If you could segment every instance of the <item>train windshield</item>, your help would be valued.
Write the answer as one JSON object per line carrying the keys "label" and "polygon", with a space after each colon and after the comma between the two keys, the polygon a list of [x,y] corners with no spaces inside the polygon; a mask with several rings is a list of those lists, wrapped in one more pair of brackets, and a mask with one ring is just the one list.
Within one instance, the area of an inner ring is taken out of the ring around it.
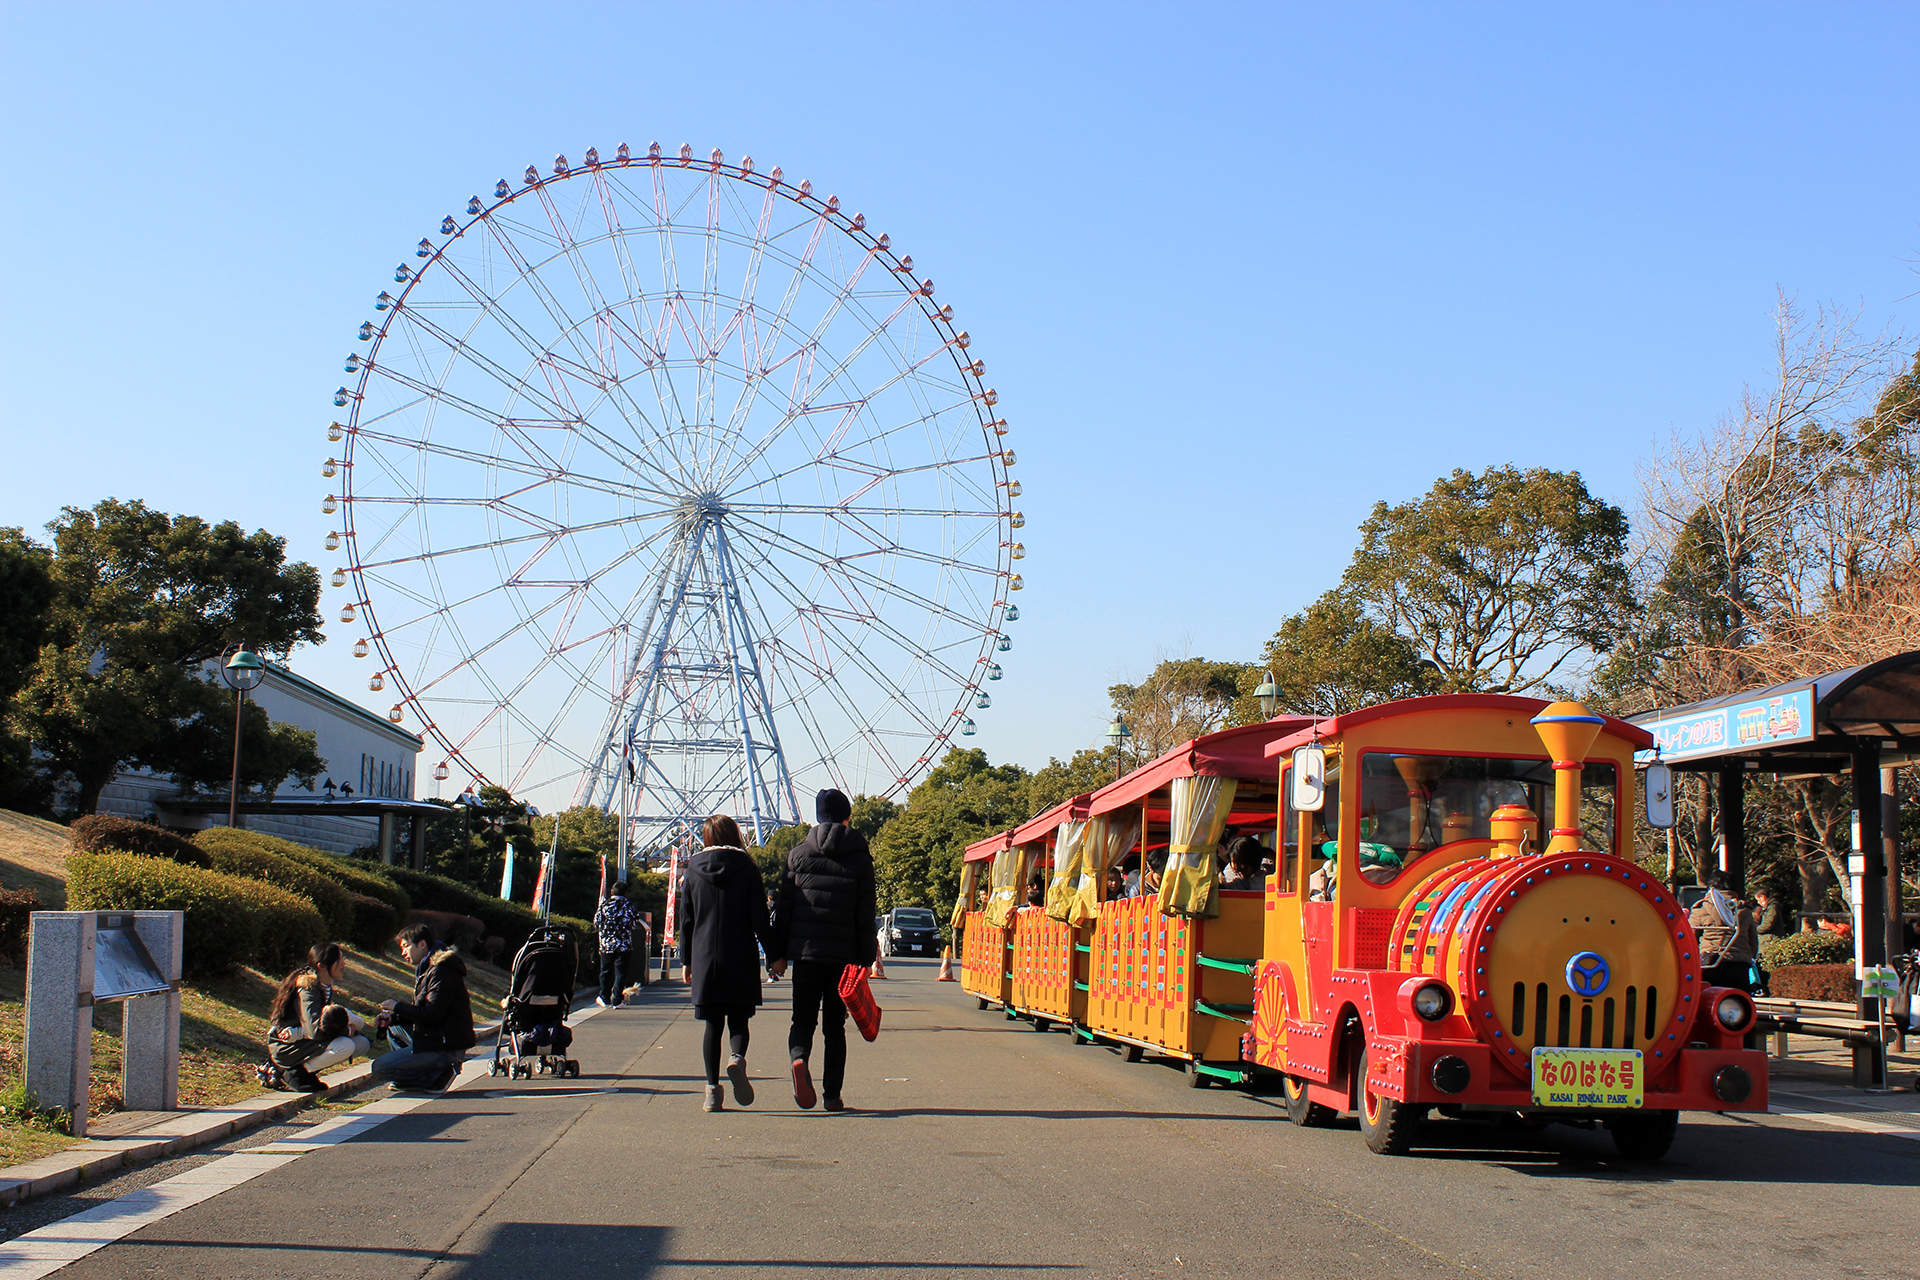
{"label": "train windshield", "polygon": [[[1361,762],[1359,867],[1363,877],[1379,885],[1395,880],[1406,865],[1429,850],[1461,840],[1491,837],[1490,815],[1503,804],[1523,804],[1540,818],[1532,843],[1534,850],[1543,849],[1552,814],[1553,770],[1549,761],[1398,753],[1366,752]],[[1583,766],[1581,823],[1585,848],[1614,851],[1617,782],[1614,764],[1596,761]]]}

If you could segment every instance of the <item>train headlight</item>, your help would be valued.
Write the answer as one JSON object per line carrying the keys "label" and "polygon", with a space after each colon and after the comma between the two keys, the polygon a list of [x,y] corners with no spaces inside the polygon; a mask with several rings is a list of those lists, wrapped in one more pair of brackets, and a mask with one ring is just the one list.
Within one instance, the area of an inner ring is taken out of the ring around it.
{"label": "train headlight", "polygon": [[1447,1017],[1452,1011],[1453,997],[1449,988],[1439,983],[1428,983],[1417,988],[1411,996],[1412,1010],[1424,1021],[1437,1022]]}
{"label": "train headlight", "polygon": [[1754,1007],[1749,997],[1742,992],[1729,991],[1722,994],[1714,1006],[1714,1018],[1725,1031],[1734,1032],[1744,1029],[1751,1021],[1754,1015]]}

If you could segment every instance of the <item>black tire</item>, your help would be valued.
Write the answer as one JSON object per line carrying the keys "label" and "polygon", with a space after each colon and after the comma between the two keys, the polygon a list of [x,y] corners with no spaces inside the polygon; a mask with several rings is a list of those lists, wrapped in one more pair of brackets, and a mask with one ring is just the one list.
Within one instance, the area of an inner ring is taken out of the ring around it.
{"label": "black tire", "polygon": [[1332,1108],[1320,1103],[1310,1101],[1307,1092],[1307,1082],[1290,1074],[1282,1077],[1282,1090],[1288,1118],[1294,1125],[1311,1128],[1328,1127],[1337,1117],[1337,1112]]}
{"label": "black tire", "polygon": [[1677,1110],[1654,1110],[1608,1119],[1606,1125],[1621,1156],[1636,1160],[1658,1160],[1667,1154],[1677,1134],[1679,1115]]}
{"label": "black tire", "polygon": [[1052,1027],[1052,1023],[1050,1019],[1035,1016],[1033,1020],[1033,1026],[1036,1031],[1045,1032],[1050,1031]]}
{"label": "black tire", "polygon": [[1206,1088],[1211,1082],[1211,1078],[1200,1069],[1199,1062],[1195,1060],[1187,1063],[1187,1083],[1190,1088],[1199,1089]]}
{"label": "black tire", "polygon": [[983,1011],[989,1008],[990,1003],[988,999],[984,997],[977,997],[977,1006],[979,1010]]}
{"label": "black tire", "polygon": [[1141,1061],[1145,1053],[1141,1046],[1134,1044],[1122,1044],[1123,1060],[1129,1063],[1137,1063]]}
{"label": "black tire", "polygon": [[1427,1111],[1427,1107],[1373,1094],[1367,1088],[1370,1051],[1363,1049],[1356,1067],[1355,1098],[1362,1136],[1371,1152],[1383,1155],[1403,1155],[1409,1150]]}

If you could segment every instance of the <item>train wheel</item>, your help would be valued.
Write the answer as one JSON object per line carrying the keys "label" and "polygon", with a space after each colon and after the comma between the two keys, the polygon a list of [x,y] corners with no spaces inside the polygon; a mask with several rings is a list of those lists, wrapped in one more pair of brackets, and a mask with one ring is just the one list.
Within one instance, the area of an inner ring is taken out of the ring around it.
{"label": "train wheel", "polygon": [[1137,1063],[1141,1061],[1145,1053],[1141,1046],[1133,1044],[1122,1044],[1123,1059],[1129,1063]]}
{"label": "train wheel", "polygon": [[1376,1154],[1399,1155],[1406,1153],[1427,1111],[1426,1107],[1405,1103],[1386,1096],[1374,1094],[1367,1086],[1371,1051],[1362,1051],[1357,1070],[1358,1109],[1362,1135],[1369,1149]]}
{"label": "train wheel", "polygon": [[1052,1022],[1048,1019],[1040,1017],[1036,1017],[1032,1020],[1035,1031],[1045,1032],[1050,1031],[1052,1027]]}
{"label": "train wheel", "polygon": [[990,1002],[984,997],[977,997],[977,1006],[979,1010],[984,1011],[989,1007]]}
{"label": "train wheel", "polygon": [[1309,1100],[1306,1081],[1292,1075],[1285,1075],[1282,1079],[1282,1088],[1289,1120],[1297,1126],[1306,1127],[1327,1127],[1336,1117],[1336,1112],[1330,1107]]}
{"label": "train wheel", "polygon": [[1210,1083],[1210,1077],[1200,1069],[1198,1060],[1187,1063],[1187,1083],[1190,1088],[1199,1089],[1207,1087]]}
{"label": "train wheel", "polygon": [[1658,1110],[1617,1117],[1605,1122],[1622,1157],[1638,1160],[1656,1160],[1666,1155],[1677,1134],[1679,1114],[1676,1110]]}

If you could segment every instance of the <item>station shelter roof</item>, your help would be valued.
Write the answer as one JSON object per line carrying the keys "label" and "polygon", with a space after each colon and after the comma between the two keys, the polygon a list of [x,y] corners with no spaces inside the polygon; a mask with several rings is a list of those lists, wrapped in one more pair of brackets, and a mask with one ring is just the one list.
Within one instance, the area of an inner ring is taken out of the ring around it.
{"label": "station shelter roof", "polygon": [[[1650,733],[1662,761],[1677,769],[1703,771],[1739,766],[1755,772],[1836,773],[1848,771],[1856,746],[1869,739],[1904,755],[1907,761],[1920,757],[1920,651],[1907,651],[1870,663],[1771,686],[1643,713],[1631,719]],[[1639,753],[1642,763],[1655,757],[1652,749]]]}

